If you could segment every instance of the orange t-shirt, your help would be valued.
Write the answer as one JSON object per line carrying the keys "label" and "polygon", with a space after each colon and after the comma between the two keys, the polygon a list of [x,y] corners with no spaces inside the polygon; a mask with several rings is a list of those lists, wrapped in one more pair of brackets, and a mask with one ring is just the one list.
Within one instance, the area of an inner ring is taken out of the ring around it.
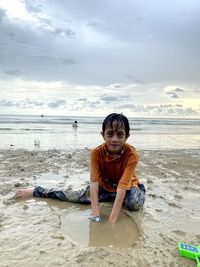
{"label": "orange t-shirt", "polygon": [[138,186],[138,179],[135,173],[135,168],[138,162],[138,155],[134,147],[126,143],[123,150],[120,156],[114,159],[109,156],[107,151],[105,143],[102,144],[91,151],[90,158],[90,182],[99,182],[99,185],[104,189],[110,192],[116,192],[117,187],[124,190],[129,190],[133,186]]}

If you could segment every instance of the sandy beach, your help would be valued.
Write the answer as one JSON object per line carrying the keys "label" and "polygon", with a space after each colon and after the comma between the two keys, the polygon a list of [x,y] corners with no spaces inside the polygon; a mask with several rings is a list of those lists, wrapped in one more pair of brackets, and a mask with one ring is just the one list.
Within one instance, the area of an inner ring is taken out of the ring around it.
{"label": "sandy beach", "polygon": [[[142,211],[134,212],[122,211],[119,221],[114,227],[114,231],[121,232],[126,227],[135,225],[137,232],[134,241],[127,243],[125,234],[120,236],[121,243],[110,246],[106,243],[95,247],[103,233],[103,229],[97,225],[93,226],[100,232],[88,235],[83,230],[88,225],[85,218],[90,210],[90,206],[84,206],[53,200],[34,198],[19,200],[11,199],[18,188],[30,188],[37,185],[63,188],[70,185],[75,189],[85,186],[89,178],[89,149],[84,149],[68,151],[60,150],[49,150],[43,151],[35,149],[31,151],[12,149],[0,150],[0,159],[1,163],[0,174],[0,263],[1,267],[20,266],[39,266],[138,266],[142,267],[169,266],[177,267],[182,266],[195,266],[194,261],[178,256],[177,242],[182,241],[196,245],[200,244],[200,209],[199,202],[200,182],[199,163],[200,151],[195,149],[169,150],[139,150],[140,160],[137,170],[138,176],[147,188],[145,205]],[[79,232],[85,238],[84,242],[73,240],[74,236],[69,234],[69,229],[75,233]],[[109,204],[104,204],[101,209],[109,209]],[[93,242],[87,243],[87,238],[92,238]],[[68,218],[72,218],[71,223]],[[83,217],[84,224],[81,220]],[[108,239],[112,237],[108,235]]]}

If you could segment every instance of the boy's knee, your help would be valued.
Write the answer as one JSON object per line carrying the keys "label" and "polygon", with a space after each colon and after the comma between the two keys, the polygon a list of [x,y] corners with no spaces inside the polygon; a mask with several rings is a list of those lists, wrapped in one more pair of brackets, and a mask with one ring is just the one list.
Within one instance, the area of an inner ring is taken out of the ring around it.
{"label": "boy's knee", "polygon": [[132,188],[131,188],[130,192],[128,194],[125,202],[125,206],[126,206],[128,210],[133,211],[137,211],[144,205],[145,199],[145,192],[142,190],[138,188],[134,188],[136,187]]}
{"label": "boy's knee", "polygon": [[139,205],[139,204],[132,201],[128,202],[128,204],[126,206],[129,211],[137,211],[144,205]]}

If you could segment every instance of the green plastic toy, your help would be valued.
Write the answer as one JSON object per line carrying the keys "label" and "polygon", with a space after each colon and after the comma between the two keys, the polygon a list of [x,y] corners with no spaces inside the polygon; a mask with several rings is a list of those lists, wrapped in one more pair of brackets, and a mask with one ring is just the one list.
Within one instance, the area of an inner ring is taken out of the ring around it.
{"label": "green plastic toy", "polygon": [[200,245],[196,246],[192,246],[186,243],[179,242],[178,245],[178,247],[180,255],[194,260],[197,262],[197,266],[195,267],[200,267]]}

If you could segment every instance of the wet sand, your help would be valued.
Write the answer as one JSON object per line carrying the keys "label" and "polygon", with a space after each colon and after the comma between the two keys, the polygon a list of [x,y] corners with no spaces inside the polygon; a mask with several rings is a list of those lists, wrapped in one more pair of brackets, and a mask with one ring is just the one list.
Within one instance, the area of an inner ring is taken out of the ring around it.
{"label": "wet sand", "polygon": [[[114,227],[112,235],[117,237],[117,242],[111,243],[111,231],[105,221],[110,208],[109,204],[103,204],[102,208],[105,213],[105,220],[102,225],[90,225],[86,219],[90,206],[86,206],[46,199],[30,198],[23,200],[15,200],[11,199],[17,188],[30,188],[37,185],[63,188],[69,185],[76,189],[86,186],[89,175],[89,150],[85,149],[70,151],[53,150],[45,151],[35,150],[31,151],[10,149],[0,151],[0,160],[1,164],[0,175],[0,262],[2,267],[9,266],[87,266],[138,266],[142,267],[169,266],[196,266],[193,261],[179,256],[177,250],[177,242],[182,241],[196,245],[200,244],[200,208],[199,204],[200,186],[199,160],[200,156],[199,150],[139,150],[140,160],[137,170],[140,180],[144,182],[147,189],[145,206],[140,212],[130,212],[122,210],[119,221]],[[125,226],[132,231],[121,234]],[[130,240],[130,233],[133,233]],[[104,241],[103,236],[107,236]],[[87,230],[91,227],[92,231]]]}

